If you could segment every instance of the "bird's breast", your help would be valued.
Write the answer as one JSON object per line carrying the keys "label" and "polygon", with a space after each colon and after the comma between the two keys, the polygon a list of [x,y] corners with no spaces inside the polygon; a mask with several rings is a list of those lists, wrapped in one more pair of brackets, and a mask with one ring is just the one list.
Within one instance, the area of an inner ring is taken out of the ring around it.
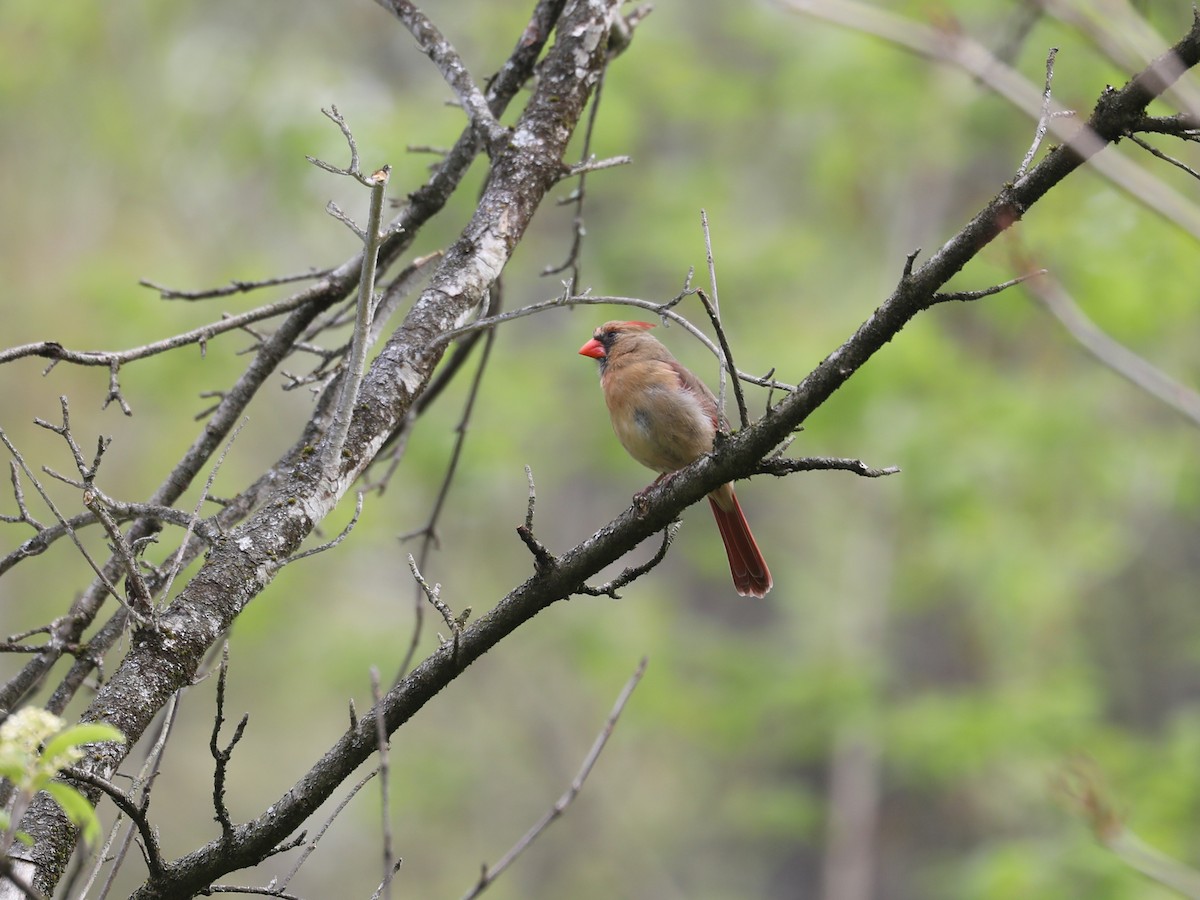
{"label": "bird's breast", "polygon": [[631,456],[646,467],[659,472],[669,472],[682,468],[711,449],[715,428],[704,413],[699,402],[689,392],[652,384],[637,392],[606,391],[614,431],[619,441]]}

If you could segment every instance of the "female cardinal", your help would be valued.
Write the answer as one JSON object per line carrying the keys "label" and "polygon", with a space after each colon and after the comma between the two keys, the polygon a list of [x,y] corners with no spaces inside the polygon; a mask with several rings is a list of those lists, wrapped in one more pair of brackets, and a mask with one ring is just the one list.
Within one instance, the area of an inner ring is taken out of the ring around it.
{"label": "female cardinal", "polygon": [[[712,450],[719,419],[716,399],[704,383],[678,362],[662,343],[646,332],[654,325],[636,321],[611,321],[600,326],[578,352],[599,361],[600,382],[615,432],[624,449],[637,461],[662,475],[675,472]],[[731,483],[727,483],[707,495],[726,550],[736,591],[743,596],[763,597],[772,587],[772,578],[744,516]]]}

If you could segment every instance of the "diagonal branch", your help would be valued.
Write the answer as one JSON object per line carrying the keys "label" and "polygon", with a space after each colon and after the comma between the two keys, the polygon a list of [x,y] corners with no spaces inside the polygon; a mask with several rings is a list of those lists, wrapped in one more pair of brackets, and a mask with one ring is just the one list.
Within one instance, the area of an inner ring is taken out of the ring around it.
{"label": "diagonal branch", "polygon": [[429,19],[410,0],[375,0],[383,7],[391,11],[413,35],[421,49],[436,65],[449,86],[453,89],[473,125],[485,140],[491,157],[500,152],[508,137],[507,131],[494,116],[483,93],[476,84],[458,53]]}
{"label": "diagonal branch", "polygon": [[[1044,111],[1043,91],[980,44],[961,32],[930,26],[860,0],[777,0],[784,8],[881,38],[918,55],[962,69],[1037,122],[1046,112],[1049,132],[1059,141],[1069,142],[1088,158],[1117,139],[1115,135],[1073,127],[1063,114],[1067,112],[1060,104],[1050,103]],[[1095,170],[1143,204],[1196,237],[1200,237],[1200,208],[1126,157],[1119,154],[1105,154],[1094,161]],[[1142,71],[1141,79],[1146,85],[1155,84],[1152,95],[1161,95],[1192,62],[1165,52]],[[1128,125],[1144,120],[1144,105]]]}
{"label": "diagonal branch", "polygon": [[1114,339],[1097,326],[1083,311],[1060,282],[1053,278],[1037,279],[1027,289],[1060,323],[1073,338],[1098,361],[1171,408],[1194,424],[1200,426],[1200,394],[1165,373]]}

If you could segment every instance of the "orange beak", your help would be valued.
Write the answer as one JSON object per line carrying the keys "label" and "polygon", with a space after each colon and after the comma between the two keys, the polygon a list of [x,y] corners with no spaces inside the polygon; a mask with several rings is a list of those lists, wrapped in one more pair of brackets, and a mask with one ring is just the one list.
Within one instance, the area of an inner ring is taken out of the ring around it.
{"label": "orange beak", "polygon": [[597,340],[593,338],[584,344],[578,351],[579,354],[597,359],[603,359],[606,355],[603,345]]}

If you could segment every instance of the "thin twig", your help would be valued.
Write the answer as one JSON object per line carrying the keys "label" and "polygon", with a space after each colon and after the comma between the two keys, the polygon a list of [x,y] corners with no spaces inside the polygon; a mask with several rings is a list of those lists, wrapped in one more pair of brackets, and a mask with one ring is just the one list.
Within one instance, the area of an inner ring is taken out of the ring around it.
{"label": "thin twig", "polygon": [[77,533],[60,511],[2,428],[0,428],[0,440],[7,448],[48,507],[69,536],[106,590],[121,603],[122,600],[120,593],[84,546]]}
{"label": "thin twig", "polygon": [[83,490],[82,503],[99,521],[110,539],[113,552],[120,562],[126,574],[126,584],[129,594],[128,600],[119,594],[114,594],[117,600],[126,607],[137,622],[143,626],[153,623],[153,611],[151,594],[139,567],[136,553],[127,540],[116,521],[108,512],[103,493],[90,484]]}
{"label": "thin twig", "polygon": [[[150,801],[150,790],[157,775],[159,766],[176,719],[181,692],[176,692],[167,703],[156,740],[146,755],[145,762],[130,787],[130,797],[139,789],[142,793],[139,805],[145,815]],[[102,867],[111,861],[111,867],[97,900],[105,900],[126,858],[133,839],[134,828],[127,829],[121,845],[116,854],[110,857],[109,851],[121,827],[122,813],[114,823],[83,888],[77,900],[85,900]]]}
{"label": "thin twig", "polygon": [[356,504],[353,516],[337,537],[320,545],[289,557],[277,563],[278,569],[303,559],[328,550],[340,544],[350,533],[357,523],[363,508],[364,498],[363,492],[359,491],[356,496]]}
{"label": "thin twig", "polygon": [[1052,93],[1051,89],[1055,58],[1059,48],[1053,47],[1049,50],[1046,62],[1046,71],[1041,109],[1036,128],[1033,142],[1027,151],[1017,171],[1016,177],[1017,181],[1024,176],[1032,162],[1047,132],[1050,120],[1055,111],[1051,110],[1052,98]]}
{"label": "thin twig", "polygon": [[[730,346],[724,330],[720,322],[719,312],[715,304],[711,302],[703,290],[697,288],[696,293],[709,316],[721,348],[723,364],[721,370],[720,384],[723,392],[727,381],[725,375],[727,370],[732,376],[732,384],[741,427],[745,428],[749,423],[749,416],[744,394],[741,387],[741,380],[737,375],[737,370],[733,360]],[[719,400],[719,408],[724,417],[724,397]]]}
{"label": "thin twig", "polygon": [[334,123],[338,126],[348,146],[351,157],[349,164],[345,169],[311,156],[306,156],[307,160],[315,166],[331,174],[352,177],[359,181],[362,185],[370,188],[374,186],[373,182],[378,173],[371,176],[364,176],[360,169],[360,159],[357,145],[351,130],[335,104],[331,105],[328,109],[322,108],[321,112]]}
{"label": "thin twig", "polygon": [[231,739],[225,748],[221,749],[218,744],[221,728],[225,721],[224,708],[229,655],[229,646],[227,640],[223,647],[217,682],[214,720],[209,743],[209,749],[215,763],[212,793],[215,817],[221,827],[223,838],[227,843],[232,841],[234,830],[228,809],[225,803],[225,786],[227,769],[236,745],[240,742],[248,722],[249,714],[245,713],[239,722]]}
{"label": "thin twig", "polygon": [[1101,363],[1162,402],[1194,424],[1200,425],[1200,393],[1184,385],[1136,354],[1104,332],[1090,320],[1064,287],[1050,275],[1030,283],[1028,289],[1031,295],[1047,309],[1079,344]]}
{"label": "thin twig", "polygon": [[1131,140],[1156,157],[1167,162],[1183,171],[1193,178],[1200,179],[1200,173],[1181,161],[1159,150],[1135,134],[1131,132],[1125,135]]}
{"label": "thin twig", "polygon": [[[719,355],[718,408],[723,417],[726,404],[726,392],[727,388],[726,369],[736,372],[729,354],[727,341],[725,341],[720,320],[719,298],[710,230],[706,210],[702,208],[700,214],[705,246],[707,267],[712,295],[711,300],[699,290],[695,291],[701,298],[702,302],[717,333],[722,353]],[[743,428],[749,422],[743,402],[739,399],[739,408]]]}
{"label": "thin twig", "polygon": [[597,159],[590,157],[570,167],[564,177],[572,177],[588,173],[631,164],[633,163],[633,158],[628,155],[618,155],[601,159]]}
{"label": "thin twig", "polygon": [[998,294],[1011,287],[1045,275],[1048,271],[1044,269],[1030,271],[1001,283],[986,288],[972,291],[938,292],[931,296],[929,306],[945,302],[970,302]]}
{"label": "thin twig", "polygon": [[[379,888],[373,896],[373,900],[381,897],[385,900],[391,900],[391,882],[398,868],[398,864],[394,857],[390,812],[390,782],[389,741],[384,716],[378,714],[375,718],[376,724],[376,739],[379,757],[378,771],[380,775],[382,847],[384,875]],[[379,672],[377,667],[373,666],[369,669],[373,703],[376,710],[380,707],[382,696]]]}
{"label": "thin twig", "polygon": [[77,767],[71,767],[62,772],[65,778],[97,788],[107,795],[122,812],[132,820],[141,836],[148,868],[152,877],[160,877],[165,871],[165,865],[160,850],[156,832],[150,824],[146,814],[149,800],[148,794],[144,797],[141,804],[135,803],[131,796],[111,782],[101,776]]}
{"label": "thin twig", "polygon": [[529,531],[533,531],[536,500],[536,488],[531,466],[527,464],[524,468],[527,479],[528,492],[527,495],[527,508],[525,522],[525,526]]}
{"label": "thin twig", "polygon": [[316,849],[317,845],[331,826],[338,815],[345,809],[356,794],[374,777],[380,773],[377,767],[363,776],[337,805],[333,810],[312,839],[304,845],[304,849],[293,867],[277,886],[279,890],[285,889],[309,857]]}
{"label": "thin twig", "polygon": [[25,503],[24,494],[20,478],[20,470],[15,461],[10,461],[10,478],[13,488],[14,499],[18,510],[19,516],[0,515],[0,521],[12,524],[18,524],[22,523],[30,525],[37,533],[43,532],[47,527],[31,515]]}
{"label": "thin twig", "polygon": [[[469,425],[481,387],[484,374],[488,364],[495,337],[495,331],[487,331],[484,336],[484,344],[479,363],[469,388],[460,420],[455,429],[455,439],[448,464],[427,523],[418,533],[422,538],[419,554],[419,567],[423,569],[427,565],[430,554],[437,543],[437,527],[445,508],[463,450]],[[408,649],[392,684],[397,684],[407,672],[415,655],[422,629],[424,605],[421,601],[422,590],[419,583],[415,585],[414,608],[415,612],[413,629]],[[401,535],[402,541],[415,535]]]}
{"label": "thin twig", "polygon": [[578,795],[610,737],[630,697],[644,675],[648,662],[648,657],[643,657],[633,674],[620,693],[603,727],[584,760],[580,770],[571,784],[550,809],[503,857],[490,867],[484,866],[478,881],[464,896],[462,900],[472,900],[485,890],[558,818],[564,813]]}
{"label": "thin twig", "polygon": [[[428,601],[442,616],[452,635],[453,651],[456,658],[459,645],[459,637],[472,611],[471,607],[465,607],[462,613],[456,616],[447,604],[440,597],[441,585],[436,583],[431,586],[421,573],[412,554],[408,554],[408,561],[410,570],[415,581],[420,587]],[[440,636],[443,644],[451,642]]]}
{"label": "thin twig", "polygon": [[111,368],[191,344],[206,342],[216,335],[242,328],[249,324],[278,316],[311,302],[310,297],[302,292],[295,296],[239,315],[224,317],[220,320],[160,341],[123,351],[73,351],[54,341],[45,341],[9,348],[0,352],[0,364],[31,356],[66,362],[83,366],[105,366]]}
{"label": "thin twig", "polygon": [[170,288],[148,279],[140,279],[138,284],[159,292],[161,299],[194,301],[228,296],[269,287],[293,283],[299,281],[323,278],[332,273],[331,269],[311,269],[306,272],[266,278],[259,280],[232,280],[229,285],[217,288],[189,291]]}
{"label": "thin twig", "polygon": [[536,488],[531,466],[525,465],[528,487],[528,498],[525,522],[517,527],[517,533],[534,557],[535,569],[539,572],[551,571],[556,562],[555,557],[534,534],[533,524],[536,501]]}
{"label": "thin twig", "polygon": [[[477,320],[461,327],[444,332],[432,339],[434,344],[449,342],[479,331],[491,329],[506,322],[536,314],[548,309],[581,305],[616,305],[634,307],[652,312],[679,325],[704,345],[718,360],[722,357],[717,345],[687,319],[670,309],[674,301],[662,303],[636,298],[612,296],[574,295],[568,293],[507,312]],[[796,389],[794,385],[767,379],[738,370],[737,376],[741,381],[790,393]]]}
{"label": "thin twig", "polygon": [[581,153],[581,163],[571,169],[569,175],[578,175],[578,183],[566,201],[573,202],[575,207],[572,225],[573,233],[572,242],[565,260],[556,266],[547,266],[539,273],[543,276],[555,274],[571,269],[570,282],[579,285],[581,276],[580,255],[586,231],[583,214],[586,192],[586,173],[600,166],[584,166],[591,158],[591,144],[603,92],[604,80],[604,72],[602,71],[590,102],[591,106],[585,128]]}
{"label": "thin twig", "polygon": [[350,425],[359,390],[364,376],[366,358],[370,343],[371,325],[374,313],[374,289],[381,238],[383,199],[390,172],[390,166],[385,166],[374,173],[360,282],[356,321],[350,356],[340,400],[335,410],[330,437],[329,458],[334,468],[338,465]]}
{"label": "thin twig", "polygon": [[829,457],[815,457],[793,458],[773,456],[759,461],[754,473],[781,476],[803,471],[829,471],[834,470],[847,471],[865,478],[875,478],[898,474],[901,470],[897,465],[880,468],[870,467],[860,460],[856,459]]}
{"label": "thin twig", "polygon": [[461,57],[435,26],[415,5],[407,0],[376,0],[380,5],[394,13],[415,38],[422,51],[433,61],[447,83],[451,87],[475,128],[487,145],[489,156],[499,153],[508,138],[508,130],[498,122],[490,107],[484,94],[475,83]]}
{"label": "thin twig", "polygon": [[651,558],[642,564],[626,568],[615,578],[595,587],[584,584],[575,589],[575,593],[593,596],[608,596],[616,600],[622,599],[617,591],[648,572],[662,562],[682,523],[677,519],[664,529],[662,541],[659,548]]}
{"label": "thin twig", "polygon": [[[192,524],[197,535],[206,543],[210,543],[216,535],[215,529],[205,520],[196,521],[191,514],[171,507],[148,503],[135,503],[119,501],[106,497],[105,501],[109,515],[118,522],[141,519],[171,524],[184,528]],[[0,576],[24,559],[41,554],[56,541],[76,530],[98,523],[98,519],[91,511],[76,514],[61,524],[45,526],[35,535],[27,539],[11,552],[0,560]]]}
{"label": "thin twig", "polygon": [[200,512],[203,504],[210,494],[211,488],[219,471],[238,436],[248,420],[243,418],[230,436],[224,448],[211,469],[186,528],[184,537],[173,559],[161,592],[165,603],[169,598],[169,594],[175,578],[182,569],[185,561],[185,552],[191,535],[200,520]]}

